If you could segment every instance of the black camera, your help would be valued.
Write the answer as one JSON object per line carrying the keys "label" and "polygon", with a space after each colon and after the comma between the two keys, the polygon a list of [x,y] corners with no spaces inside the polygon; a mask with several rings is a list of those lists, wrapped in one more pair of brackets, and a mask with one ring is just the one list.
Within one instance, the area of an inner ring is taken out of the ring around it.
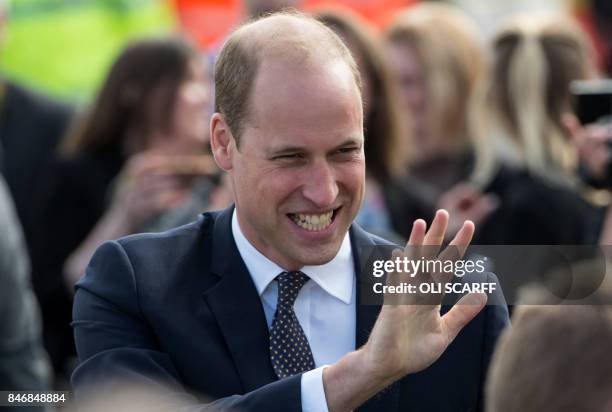
{"label": "black camera", "polygon": [[[573,97],[575,113],[582,125],[598,124],[612,129],[612,79],[600,80],[578,81],[572,82],[570,88]],[[586,166],[581,163],[580,170],[581,178],[587,183],[595,187],[602,188],[612,188],[612,160],[607,166],[605,176],[593,177]],[[608,140],[606,147],[611,153],[612,159],[612,133],[610,133],[610,140]]]}
{"label": "black camera", "polygon": [[572,82],[570,88],[571,92],[574,97],[575,111],[578,118],[583,125],[591,124],[595,123],[612,125],[612,79],[600,80],[578,81]]}

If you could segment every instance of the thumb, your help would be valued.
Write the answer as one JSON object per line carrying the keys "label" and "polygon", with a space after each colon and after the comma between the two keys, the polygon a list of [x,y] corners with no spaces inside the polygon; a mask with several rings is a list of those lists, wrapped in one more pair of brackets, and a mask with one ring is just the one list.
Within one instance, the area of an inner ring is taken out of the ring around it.
{"label": "thumb", "polygon": [[571,138],[575,139],[579,138],[582,130],[582,126],[576,116],[570,113],[566,113],[562,115],[561,123]]}

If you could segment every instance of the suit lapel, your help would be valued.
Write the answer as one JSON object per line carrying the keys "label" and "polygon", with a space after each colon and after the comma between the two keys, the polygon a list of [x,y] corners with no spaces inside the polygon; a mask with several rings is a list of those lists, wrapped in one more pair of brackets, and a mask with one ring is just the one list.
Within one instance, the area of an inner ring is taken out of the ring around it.
{"label": "suit lapel", "polygon": [[205,292],[204,299],[208,304],[216,319],[233,359],[245,392],[251,391],[277,379],[273,371],[269,358],[269,334],[266,320],[259,295],[235,244],[231,230],[232,207],[222,212],[217,218],[214,225],[211,271],[220,277],[219,282],[212,288]]}
{"label": "suit lapel", "polygon": [[[203,298],[213,312],[233,359],[245,392],[250,391],[277,380],[269,359],[269,334],[266,320],[259,296],[246,267],[236,247],[231,230],[232,207],[219,214],[214,225],[211,271],[220,277],[219,283],[205,292]],[[368,256],[362,256],[364,250],[376,246],[370,235],[354,224],[351,228],[351,242],[357,277],[356,332],[356,348],[366,343],[378,315],[380,307],[360,304],[361,279],[359,275],[360,265]],[[399,386],[394,384],[379,393],[359,408],[358,412],[396,411],[399,399]]]}
{"label": "suit lapel", "polygon": [[[353,224],[351,228],[351,242],[355,267],[355,271],[357,278],[356,327],[356,347],[357,349],[364,345],[367,341],[380,311],[380,306],[362,304],[361,299],[361,291],[364,286],[369,287],[364,282],[370,283],[371,277],[360,275],[362,264],[367,261],[369,252],[371,252],[376,245],[371,236],[357,225]],[[399,383],[396,383],[386,388],[357,409],[360,412],[394,411],[398,410],[399,400]]]}

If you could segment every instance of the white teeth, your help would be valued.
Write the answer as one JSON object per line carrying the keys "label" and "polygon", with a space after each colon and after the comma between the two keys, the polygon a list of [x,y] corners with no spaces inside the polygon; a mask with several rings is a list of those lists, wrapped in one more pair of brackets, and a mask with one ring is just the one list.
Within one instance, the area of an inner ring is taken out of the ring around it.
{"label": "white teeth", "polygon": [[293,221],[299,226],[307,230],[312,231],[319,231],[324,229],[332,223],[333,210],[328,212],[323,214],[291,214],[290,216]]}

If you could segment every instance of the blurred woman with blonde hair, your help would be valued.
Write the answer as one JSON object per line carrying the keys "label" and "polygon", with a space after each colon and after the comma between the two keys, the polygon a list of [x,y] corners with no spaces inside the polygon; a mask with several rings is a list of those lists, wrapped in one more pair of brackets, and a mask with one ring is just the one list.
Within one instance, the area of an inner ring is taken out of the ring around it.
{"label": "blurred woman with blonde hair", "polygon": [[[486,69],[484,51],[477,28],[471,19],[460,9],[449,4],[431,3],[421,3],[400,12],[384,32],[386,58],[394,76],[395,84],[400,96],[399,103],[405,124],[410,132],[405,134],[405,138],[411,142],[410,165],[407,169],[408,177],[404,179],[404,187],[425,203],[449,210],[453,218],[450,223],[448,234],[458,230],[464,220],[473,220],[477,225],[497,208],[498,201],[495,196],[484,194],[470,185],[462,183],[468,178],[473,167],[473,154],[468,125],[468,112],[479,83]],[[410,228],[399,232],[408,237]]]}
{"label": "blurred woman with blonde hair", "polygon": [[467,111],[478,81],[484,72],[484,54],[477,30],[472,20],[459,9],[448,4],[422,3],[401,12],[385,30],[386,56],[397,82],[402,110],[413,126],[410,176],[429,185],[431,200],[436,201],[439,195],[467,177],[471,168],[470,144],[467,126]]}
{"label": "blurred woman with blonde hair", "polygon": [[587,37],[569,17],[547,14],[517,15],[499,30],[492,43],[492,66],[470,116],[470,127],[476,158],[472,181],[497,194],[502,201],[502,206],[481,228],[480,243],[511,244],[573,244],[596,243],[603,217],[603,212],[582,198],[577,173],[578,157],[563,119],[572,112],[570,81],[588,78],[594,74],[593,53]]}
{"label": "blurred woman with blonde hair", "polygon": [[577,156],[564,124],[564,116],[572,111],[570,88],[571,81],[592,77],[594,73],[594,56],[589,40],[577,24],[568,17],[545,14],[516,16],[497,33],[493,42],[493,60],[489,80],[483,90],[482,95],[486,116],[479,111],[472,118],[472,127],[477,157],[475,176],[477,180],[486,181],[495,170],[495,164],[503,164],[527,169],[531,173],[556,183],[576,185],[575,173],[577,164]]}

